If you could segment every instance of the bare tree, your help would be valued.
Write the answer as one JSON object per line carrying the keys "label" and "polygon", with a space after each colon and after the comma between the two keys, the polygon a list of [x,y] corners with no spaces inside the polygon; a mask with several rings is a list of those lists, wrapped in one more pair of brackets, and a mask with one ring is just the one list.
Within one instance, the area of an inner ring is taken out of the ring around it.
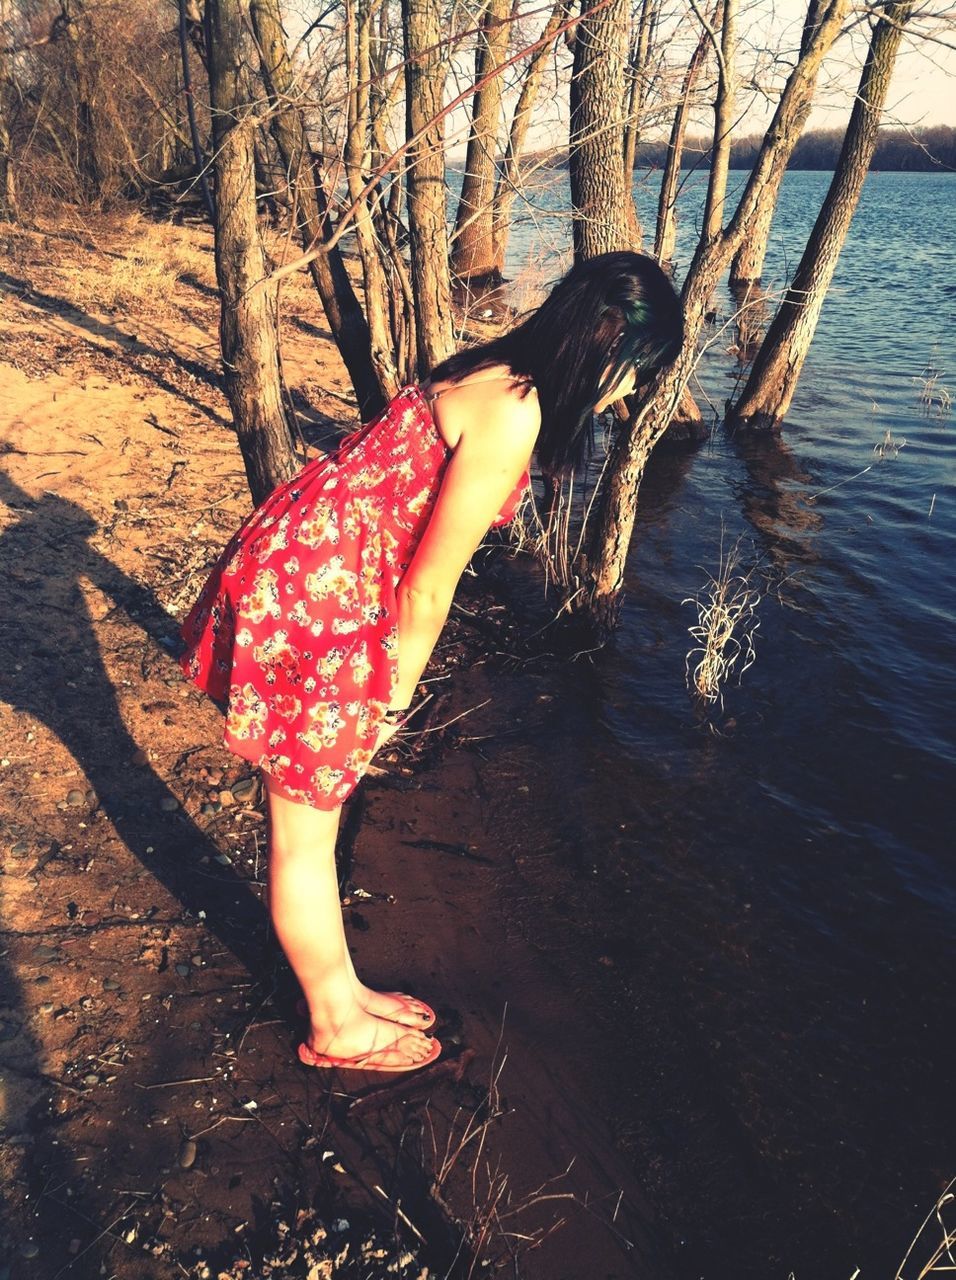
{"label": "bare tree", "polygon": [[582,17],[576,28],[573,44],[574,55],[570,94],[569,174],[572,205],[574,253],[577,258],[588,258],[607,251],[639,248],[630,176],[624,172],[622,149],[624,125],[624,105],[622,91],[628,53],[628,0],[614,0],[588,13],[588,0],[582,0]]}
{"label": "bare tree", "polygon": [[687,126],[697,81],[704,65],[711,42],[710,30],[721,28],[723,20],[723,0],[718,0],[710,24],[702,30],[684,75],[671,127],[658,201],[654,253],[660,262],[669,263],[673,260],[676,244],[677,223],[676,219],[677,195]]}
{"label": "bare tree", "polygon": [[[640,138],[645,108],[651,84],[654,77],[650,58],[662,0],[642,0],[635,43],[629,59],[628,76],[629,80],[628,101],[625,116],[625,129],[623,147],[623,158],[625,178],[630,190],[633,179],[637,147]],[[633,216],[632,232],[636,243],[640,244],[642,233],[635,206],[632,201],[628,210]]]}
{"label": "bare tree", "polygon": [[298,467],[282,402],[274,289],[252,289],[266,274],[266,261],[257,221],[253,147],[256,116],[243,91],[250,49],[241,0],[206,0],[216,196],[215,245],[216,272],[221,296],[220,336],[224,381],[254,502],[257,506],[277,484],[290,477]]}
{"label": "bare tree", "polygon": [[503,271],[508,239],[510,232],[510,215],[520,182],[520,162],[547,59],[551,55],[558,30],[566,20],[570,0],[556,0],[542,32],[540,45],[529,58],[514,111],[501,169],[495,192],[493,214],[493,229],[495,268],[499,273]]}
{"label": "bare tree", "polygon": [[477,87],[473,99],[464,175],[457,211],[451,263],[454,274],[461,278],[477,282],[494,278],[496,269],[493,228],[494,216],[493,198],[501,122],[502,76],[490,74],[506,59],[510,32],[509,16],[511,0],[485,0],[480,19],[475,61],[475,82]]}
{"label": "bare tree", "polygon": [[416,327],[418,363],[422,371],[428,370],[449,354],[453,345],[445,199],[444,127],[442,111],[446,61],[441,46],[442,25],[439,0],[402,0],[405,56],[406,121],[407,138],[417,138],[410,148],[407,175],[407,202]]}
{"label": "bare tree", "polygon": [[10,55],[5,51],[8,42],[6,0],[0,0],[0,219],[16,221],[18,217],[18,208],[11,142],[8,119],[15,92]]}
{"label": "bare tree", "polygon": [[730,160],[731,138],[736,91],[736,57],[738,0],[724,0],[719,44],[714,40],[718,64],[718,81],[714,107],[715,118],[709,178],[703,219],[704,237],[711,240],[719,235],[722,227]]}
{"label": "bare tree", "polygon": [[[296,225],[301,242],[305,247],[329,237],[330,231],[326,195],[316,159],[306,137],[300,106],[296,102],[296,89],[277,0],[252,0],[250,11],[259,51],[264,82],[272,108],[268,122],[290,184]],[[312,279],[320,297],[331,332],[351,378],[363,422],[371,419],[386,403],[372,363],[369,328],[337,247],[311,259],[308,265]]]}
{"label": "bare tree", "polygon": [[876,144],[876,137],[904,29],[912,14],[916,0],[887,0],[875,25],[853,109],[832,181],[793,279],[762,344],[741,397],[729,416],[734,427],[767,427],[781,420],[788,410],[857,204]]}
{"label": "bare tree", "polygon": [[371,68],[370,51],[374,6],[367,0],[347,0],[346,29],[346,62],[350,78],[347,115],[347,131],[343,155],[347,183],[354,210],[353,225],[363,271],[366,316],[371,337],[371,359],[386,399],[392,397],[398,389],[387,300],[387,283],[380,256],[377,230],[372,218],[365,178],[370,158],[370,98]]}
{"label": "bare tree", "polygon": [[800,123],[813,96],[822,60],[841,30],[851,0],[824,0],[812,39],[805,42],[789,74],[751,172],[732,218],[716,236],[702,235],[682,289],[685,318],[685,340],[676,362],[654,380],[636,405],[627,430],[620,432],[607,467],[608,477],[582,566],[574,609],[597,635],[607,634],[616,620],[626,558],[634,525],[640,482],[651,450],[670,423],[682,401],[696,360],[697,344],[711,294],[754,219],[763,187],[769,182],[781,154],[786,164],[798,140]]}

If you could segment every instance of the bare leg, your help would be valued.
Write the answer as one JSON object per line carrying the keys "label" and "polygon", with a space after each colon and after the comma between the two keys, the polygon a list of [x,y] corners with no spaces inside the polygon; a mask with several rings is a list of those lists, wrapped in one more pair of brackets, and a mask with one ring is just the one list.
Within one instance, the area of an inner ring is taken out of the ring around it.
{"label": "bare leg", "polygon": [[270,913],[278,939],[304,991],[311,1019],[310,1047],[317,1052],[347,1058],[375,1051],[383,1066],[412,1065],[430,1055],[432,1043],[424,1034],[367,1012],[358,998],[345,936],[336,878],[334,854],[340,810],[324,811],[290,801],[271,787],[265,776],[269,808],[268,892]]}

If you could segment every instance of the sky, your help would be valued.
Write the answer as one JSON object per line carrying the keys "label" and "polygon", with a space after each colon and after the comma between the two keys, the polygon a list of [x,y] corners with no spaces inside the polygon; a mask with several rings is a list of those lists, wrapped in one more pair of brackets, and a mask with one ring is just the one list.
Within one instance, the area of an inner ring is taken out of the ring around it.
{"label": "sky", "polygon": [[[936,34],[953,47],[907,35],[897,62],[883,123],[909,127],[938,124],[956,125],[956,10],[950,8],[947,28],[945,11],[948,0],[930,0],[922,8],[939,16],[922,20],[919,30]],[[740,66],[749,75],[754,68],[767,93],[745,91],[740,94],[737,136],[761,132],[773,112],[773,91],[779,90],[789,66],[775,57],[789,54],[798,44],[805,5],[798,0],[742,0]],[[808,129],[843,126],[850,112],[870,30],[865,20],[840,40],[825,63]],[[565,144],[567,137],[567,99],[566,76],[569,56],[563,49],[558,56],[566,72],[558,82],[553,69],[537,106],[528,144],[529,151]],[[686,62],[689,40],[696,40],[696,23],[687,20],[687,7],[673,0],[672,32],[680,33],[668,47],[667,62],[677,68]],[[446,137],[452,158],[463,155],[467,132],[467,115],[459,108],[446,121]],[[467,86],[474,67],[470,57],[451,61],[446,101]],[[691,133],[709,132],[713,117],[703,111],[691,125]],[[648,132],[648,136],[666,136],[670,117]],[[506,103],[513,107],[515,93],[506,96]]]}

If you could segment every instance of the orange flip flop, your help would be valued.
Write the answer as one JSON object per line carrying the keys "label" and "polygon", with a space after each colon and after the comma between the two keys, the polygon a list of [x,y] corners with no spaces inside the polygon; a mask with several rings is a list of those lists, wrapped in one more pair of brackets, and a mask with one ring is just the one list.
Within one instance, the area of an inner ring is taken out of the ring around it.
{"label": "orange flip flop", "polygon": [[432,1039],[432,1049],[427,1057],[417,1062],[398,1065],[388,1065],[376,1064],[373,1059],[391,1051],[394,1046],[389,1046],[350,1058],[342,1058],[317,1053],[304,1042],[298,1045],[298,1056],[303,1065],[318,1068],[350,1070],[360,1070],[374,1072],[407,1072],[420,1069],[433,1063],[441,1053],[441,1043],[436,1039]]}
{"label": "orange flip flop", "polygon": [[[374,1015],[383,1017],[383,1020],[392,1021],[397,1025],[403,1025],[412,1030],[428,1031],[437,1022],[437,1016],[434,1010],[423,1001],[399,992],[390,992],[386,994],[407,1000],[413,999],[427,1012],[423,1021],[414,1024],[402,1022],[397,1019],[388,1019],[381,1015]],[[307,1003],[302,997],[296,1004],[296,1013],[303,1018],[308,1018],[309,1014]]]}

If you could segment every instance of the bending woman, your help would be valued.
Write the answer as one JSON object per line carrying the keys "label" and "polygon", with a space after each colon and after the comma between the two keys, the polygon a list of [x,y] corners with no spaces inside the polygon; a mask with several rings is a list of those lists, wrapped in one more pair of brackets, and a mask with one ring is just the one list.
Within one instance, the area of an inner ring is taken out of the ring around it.
{"label": "bending woman", "polygon": [[440,1054],[439,1042],[427,1034],[436,1018],[427,1004],[406,994],[371,990],[356,974],[347,944],[339,901],[334,852],[341,808],[375,754],[400,726],[446,619],[459,578],[489,527],[510,520],[528,484],[531,456],[552,473],[570,473],[592,446],[592,415],[629,392],[679,352],[683,334],[681,307],[668,279],[652,259],[627,252],[603,255],[573,267],[539,308],[507,333],[482,346],[463,350],[437,365],[424,385],[404,387],[374,420],[272,492],[231,537],[181,629],[187,647],[180,661],[183,673],[226,709],[225,744],[261,769],[268,800],[268,904],[277,937],[302,988],[310,1027],[298,1055],[306,1065],[402,1072],[424,1066]]}

